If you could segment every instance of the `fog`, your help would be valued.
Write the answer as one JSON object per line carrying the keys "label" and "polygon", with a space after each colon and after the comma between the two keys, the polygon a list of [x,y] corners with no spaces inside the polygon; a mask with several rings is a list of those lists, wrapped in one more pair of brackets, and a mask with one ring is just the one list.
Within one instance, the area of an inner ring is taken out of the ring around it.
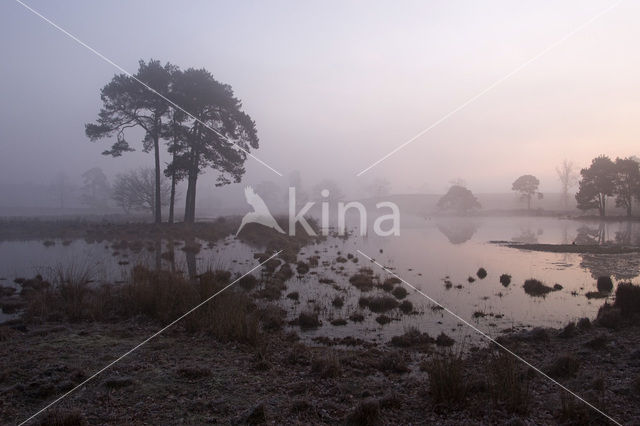
{"label": "fog", "polygon": [[[388,179],[392,194],[444,193],[453,179],[463,179],[476,194],[510,193],[513,180],[526,172],[538,176],[543,194],[561,191],[555,168],[566,157],[581,169],[600,153],[623,158],[637,153],[640,50],[630,41],[638,39],[640,30],[632,16],[640,6],[628,1],[603,15],[362,176],[356,174],[532,58],[611,5],[611,1],[535,2],[407,2],[401,9],[388,2],[190,2],[188,6],[174,2],[67,2],[61,4],[34,0],[28,4],[133,74],[140,59],[156,59],[186,68],[207,68],[217,80],[232,86],[245,111],[255,120],[261,147],[252,153],[282,174],[282,178],[250,157],[241,183],[214,188],[215,172],[205,173],[198,182],[198,209],[240,208],[243,202],[241,186],[269,181],[285,189],[291,172],[298,171],[308,192],[326,177],[338,182],[348,198],[371,196],[366,189],[376,179]],[[58,201],[49,186],[61,172],[76,186],[82,185],[81,173],[99,166],[111,181],[117,174],[139,167],[153,167],[153,155],[141,152],[141,136],[128,138],[137,151],[113,159],[100,154],[112,144],[108,140],[89,142],[83,125],[95,121],[101,105],[100,90],[119,71],[15,2],[0,4],[1,99],[0,106],[0,206],[4,208],[55,207]],[[66,206],[81,208],[76,199]],[[165,150],[160,161],[170,161]]]}

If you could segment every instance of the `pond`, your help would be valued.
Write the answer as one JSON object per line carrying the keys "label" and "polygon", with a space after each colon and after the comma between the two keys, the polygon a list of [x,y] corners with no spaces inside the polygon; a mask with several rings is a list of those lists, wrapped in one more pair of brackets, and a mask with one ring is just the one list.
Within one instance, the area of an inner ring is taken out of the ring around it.
{"label": "pond", "polygon": [[[399,237],[353,236],[347,238],[329,237],[323,242],[303,248],[298,258],[302,260],[319,255],[319,265],[306,274],[294,277],[287,282],[287,289],[279,303],[287,310],[290,321],[301,312],[312,310],[318,312],[323,325],[315,330],[301,332],[302,337],[353,337],[371,341],[386,341],[412,325],[434,336],[443,331],[458,341],[478,337],[457,319],[435,307],[433,303],[410,289],[406,299],[413,304],[414,312],[406,315],[396,308],[385,314],[393,321],[383,326],[375,320],[378,315],[359,305],[360,296],[389,295],[379,288],[365,294],[350,284],[349,278],[366,266],[383,281],[389,274],[359,254],[358,250],[392,270],[398,276],[490,335],[498,335],[502,330],[544,326],[561,327],[570,321],[585,317],[594,318],[604,299],[588,299],[584,294],[595,289],[596,277],[610,274],[615,283],[632,280],[640,274],[640,256],[633,254],[606,255],[535,252],[505,247],[495,241],[561,244],[612,244],[640,245],[640,225],[632,222],[585,222],[565,219],[532,217],[423,218],[413,217],[403,221]],[[183,243],[165,241],[134,247],[81,240],[65,241],[0,241],[0,285],[12,285],[15,278],[47,273],[52,267],[67,266],[90,269],[97,281],[118,282],[126,280],[132,265],[143,264],[194,273],[211,268],[222,268],[244,273],[257,264],[253,254],[258,251],[231,236],[214,244],[203,243],[197,254]],[[563,289],[549,293],[544,297],[532,297],[524,292],[523,281],[535,277],[550,286],[560,284]],[[511,274],[511,283],[506,286],[500,283],[500,274]],[[364,313],[365,321],[355,322],[348,319],[354,313]],[[481,266],[488,272],[483,280],[475,274]],[[0,313],[0,321],[12,316]],[[348,258],[347,262],[337,262],[338,257]],[[346,325],[339,325],[338,319],[346,319]],[[343,303],[332,303],[338,297]]]}

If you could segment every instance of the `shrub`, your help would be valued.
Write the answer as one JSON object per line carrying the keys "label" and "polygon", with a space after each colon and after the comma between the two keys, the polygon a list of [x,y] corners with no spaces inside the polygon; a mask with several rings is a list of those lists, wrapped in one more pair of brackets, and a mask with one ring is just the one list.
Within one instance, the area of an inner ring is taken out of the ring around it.
{"label": "shrub", "polygon": [[392,292],[392,295],[398,299],[403,299],[406,297],[408,293],[406,289],[405,288],[401,286],[398,286],[394,288]]}
{"label": "shrub", "polygon": [[379,313],[386,312],[393,309],[397,308],[399,304],[395,298],[387,296],[375,296],[371,297],[362,297],[358,300],[361,307],[368,307],[372,312]]}
{"label": "shrub", "polygon": [[442,332],[437,336],[436,341],[436,345],[443,347],[447,347],[452,346],[455,342],[454,340],[443,332]]}
{"label": "shrub", "polygon": [[310,312],[306,312],[300,312],[298,320],[298,325],[303,329],[308,329],[317,328],[322,324],[318,318],[318,313]]}
{"label": "shrub", "polygon": [[640,313],[640,286],[629,283],[620,283],[616,289],[614,306],[619,309],[622,316],[627,318]]}
{"label": "shrub", "polygon": [[509,286],[509,285],[511,282],[511,275],[507,274],[502,274],[499,280],[501,284],[505,287]]}
{"label": "shrub", "polygon": [[403,313],[408,314],[412,312],[414,308],[412,303],[410,301],[406,300],[405,300],[400,303],[399,308]]}
{"label": "shrub", "polygon": [[341,308],[344,304],[344,298],[340,296],[335,296],[333,300],[332,301],[332,305],[337,308]]}
{"label": "shrub", "polygon": [[527,279],[524,283],[523,287],[525,292],[530,295],[535,297],[539,297],[544,296],[554,289],[546,285],[540,281],[536,279],[530,278],[532,279]]}
{"label": "shrub", "polygon": [[480,267],[477,272],[476,274],[479,279],[483,279],[486,278],[487,274],[486,268]]}
{"label": "shrub", "polygon": [[603,292],[611,292],[613,288],[613,284],[612,280],[610,276],[599,276],[597,280],[597,287],[598,291]]}
{"label": "shrub", "polygon": [[616,329],[620,327],[622,323],[622,319],[621,310],[607,303],[606,303],[599,308],[596,320],[597,324],[604,327],[612,329]]}
{"label": "shrub", "polygon": [[416,327],[411,327],[406,330],[404,334],[397,336],[392,337],[390,343],[392,346],[403,347],[421,347],[427,349],[434,340],[426,333],[421,333]]}
{"label": "shrub", "polygon": [[363,273],[358,273],[349,278],[349,282],[361,291],[366,292],[372,290],[374,285],[373,278],[371,275]]}
{"label": "shrub", "polygon": [[353,322],[360,322],[364,321],[364,316],[362,313],[358,312],[355,312],[349,316],[349,319]]}
{"label": "shrub", "polygon": [[391,318],[385,315],[380,315],[375,318],[375,320],[381,325],[385,325],[391,322],[392,321]]}

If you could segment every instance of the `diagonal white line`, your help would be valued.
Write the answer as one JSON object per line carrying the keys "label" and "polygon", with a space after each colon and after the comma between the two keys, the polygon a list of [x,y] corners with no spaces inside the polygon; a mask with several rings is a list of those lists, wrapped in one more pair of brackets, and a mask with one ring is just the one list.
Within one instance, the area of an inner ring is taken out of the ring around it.
{"label": "diagonal white line", "polygon": [[460,321],[471,328],[476,332],[508,353],[553,383],[572,395],[603,416],[617,425],[622,425],[620,423],[560,383],[518,355],[475,326],[420,290],[394,273],[374,259],[364,253],[360,250],[357,250],[358,253],[384,270],[384,271],[400,280],[406,285],[430,301],[435,304]]}
{"label": "diagonal white line", "polygon": [[619,0],[614,3],[578,26],[560,39],[550,45],[528,60],[521,64],[457,107],[450,111],[439,119],[423,130],[391,151],[387,154],[355,175],[358,177],[393,155],[431,130],[439,125],[458,112],[474,102],[493,89],[520,71],[527,66],[563,43],[580,31],[619,5],[624,0]]}
{"label": "diagonal white line", "polygon": [[175,108],[181,111],[234,146],[245,153],[252,158],[278,175],[282,177],[281,173],[269,165],[216,130],[202,121],[186,110],[139,79],[119,65],[96,50],[34,9],[20,0],[15,1],[34,14],[39,17],[74,41],[87,49],[106,62],[113,66],[126,75],[139,83],[147,89],[167,102]]}
{"label": "diagonal white line", "polygon": [[116,359],[105,366],[73,388],[60,396],[31,416],[18,424],[23,425],[30,421],[40,414],[59,402],[75,391],[80,388],[99,375],[156,337],[177,323],[195,311],[246,276],[272,259],[282,252],[282,250],[280,250],[267,259],[256,266],[226,286],[203,301],[173,321],[138,344],[134,347],[123,354]]}

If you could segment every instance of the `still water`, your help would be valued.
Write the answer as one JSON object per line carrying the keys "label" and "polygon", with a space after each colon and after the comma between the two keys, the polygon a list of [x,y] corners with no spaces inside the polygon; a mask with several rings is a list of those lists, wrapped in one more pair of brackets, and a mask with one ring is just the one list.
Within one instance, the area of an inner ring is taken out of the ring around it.
{"label": "still water", "polygon": [[[387,313],[393,322],[383,326],[374,321],[377,315],[359,307],[358,301],[362,293],[350,284],[348,278],[366,265],[383,279],[389,277],[383,270],[358,254],[359,249],[432,298],[489,334],[496,335],[503,329],[542,326],[558,327],[581,317],[594,317],[603,299],[587,299],[584,293],[595,290],[596,277],[610,274],[615,282],[634,280],[640,273],[640,256],[636,254],[613,255],[573,254],[534,252],[504,247],[495,241],[562,244],[575,242],[579,244],[617,244],[640,245],[640,224],[627,222],[613,223],[585,222],[552,218],[517,218],[427,219],[415,217],[403,221],[399,237],[353,236],[346,239],[330,237],[321,243],[303,248],[299,260],[320,255],[320,264],[309,273],[291,279],[280,303],[293,320],[301,311],[316,309],[324,325],[318,329],[301,333],[305,337],[354,337],[372,341],[385,341],[412,325],[434,336],[443,331],[458,340],[466,339],[472,331],[421,295],[410,290],[407,299],[413,303],[416,313],[407,315],[395,310]],[[203,244],[199,253],[188,253],[180,242],[163,242],[137,249],[77,240],[64,242],[56,240],[54,245],[45,246],[42,241],[0,241],[0,285],[11,285],[15,277],[29,277],[41,272],[45,277],[52,266],[63,265],[90,268],[97,281],[116,282],[126,280],[131,267],[136,264],[156,265],[159,261],[163,268],[194,272],[223,267],[242,274],[255,266],[254,253],[259,250],[231,237],[212,245]],[[544,297],[531,297],[524,292],[522,285],[527,278],[536,278],[551,286],[559,283],[563,288]],[[348,319],[353,312],[365,313],[365,321],[357,323],[347,320],[347,325],[331,325],[332,319]],[[481,266],[488,271],[486,278],[467,281]],[[359,262],[336,263],[336,258],[352,254]],[[505,287],[499,281],[500,274],[511,274],[511,284]],[[334,307],[331,302],[337,296],[344,298],[343,307]],[[283,297],[289,292],[299,292],[298,300]],[[319,278],[332,279],[336,284],[320,284]],[[366,295],[384,294],[382,290],[375,290]],[[452,285],[447,289],[444,280],[448,278]],[[0,314],[0,320],[9,316]]]}

